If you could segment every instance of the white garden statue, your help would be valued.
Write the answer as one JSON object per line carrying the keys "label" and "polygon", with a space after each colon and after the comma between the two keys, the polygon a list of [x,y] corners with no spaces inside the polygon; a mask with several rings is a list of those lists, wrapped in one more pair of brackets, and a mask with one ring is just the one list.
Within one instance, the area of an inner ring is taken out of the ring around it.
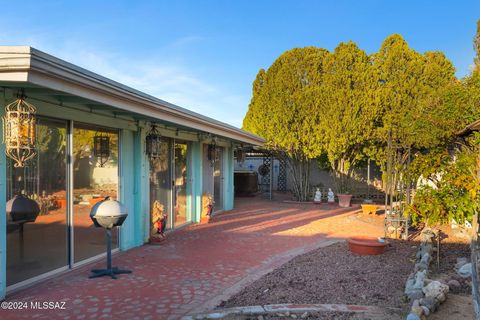
{"label": "white garden statue", "polygon": [[322,199],[322,194],[319,188],[317,186],[314,198],[314,203],[319,203],[317,204],[321,203]]}
{"label": "white garden statue", "polygon": [[331,189],[330,187],[328,190],[327,199],[328,203],[333,203],[335,202],[334,197],[335,196],[332,190]]}

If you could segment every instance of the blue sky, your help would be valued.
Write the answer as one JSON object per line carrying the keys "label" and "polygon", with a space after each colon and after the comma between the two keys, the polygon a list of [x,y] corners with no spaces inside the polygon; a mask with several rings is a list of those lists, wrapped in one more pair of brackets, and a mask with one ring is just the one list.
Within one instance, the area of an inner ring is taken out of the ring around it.
{"label": "blue sky", "polygon": [[355,1],[257,0],[139,1],[21,1],[1,1],[0,45],[30,45],[78,65],[178,105],[231,124],[240,127],[251,97],[251,84],[260,68],[267,68],[284,51],[295,47],[316,46],[333,50],[339,42],[352,40],[369,53],[377,51],[385,37],[393,33],[401,33],[412,48],[420,52],[436,50],[443,51],[456,67],[458,77],[462,77],[470,72],[474,54],[472,43],[477,21],[480,17],[480,1],[375,1],[371,0]]}

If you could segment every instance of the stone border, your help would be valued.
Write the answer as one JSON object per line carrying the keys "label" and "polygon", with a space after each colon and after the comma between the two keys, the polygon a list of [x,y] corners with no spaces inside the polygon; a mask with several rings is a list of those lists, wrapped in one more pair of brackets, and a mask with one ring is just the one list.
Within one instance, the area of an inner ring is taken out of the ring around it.
{"label": "stone border", "polygon": [[437,310],[439,305],[445,301],[449,290],[449,286],[438,281],[431,280],[427,278],[428,273],[428,269],[432,260],[434,250],[438,250],[438,248],[434,248],[433,239],[439,236],[438,232],[428,228],[424,228],[421,232],[421,242],[416,255],[416,261],[413,273],[410,274],[406,282],[404,294],[412,301],[411,310],[406,319],[409,320],[419,320]]}
{"label": "stone border", "polygon": [[[234,315],[255,316],[272,315],[296,318],[305,318],[312,314],[323,312],[359,313],[373,317],[379,318],[386,315],[384,314],[397,312],[401,309],[393,308],[385,308],[374,306],[335,304],[274,304],[272,305],[265,305],[238,307],[219,309],[215,312],[186,316],[182,318],[183,320],[206,319],[222,319],[228,316]],[[302,314],[299,316],[296,314]]]}

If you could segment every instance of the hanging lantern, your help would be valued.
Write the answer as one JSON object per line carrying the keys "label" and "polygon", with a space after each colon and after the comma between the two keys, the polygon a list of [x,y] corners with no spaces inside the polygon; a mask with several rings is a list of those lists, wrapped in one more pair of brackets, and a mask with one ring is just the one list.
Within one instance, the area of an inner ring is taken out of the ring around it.
{"label": "hanging lantern", "polygon": [[211,162],[211,166],[214,166],[215,162],[218,161],[218,148],[217,148],[215,139],[212,139],[212,141],[208,146],[208,152],[207,156],[209,161]]}
{"label": "hanging lantern", "polygon": [[146,137],[146,153],[150,159],[155,159],[160,157],[161,155],[161,148],[162,138],[159,132],[154,124],[153,123],[151,129],[149,132]]}
{"label": "hanging lantern", "polygon": [[106,133],[102,132],[97,132],[94,137],[94,140],[93,153],[96,159],[96,160],[100,165],[100,167],[103,167],[105,163],[109,160],[110,154],[110,138]]}
{"label": "hanging lantern", "polygon": [[8,104],[5,108],[5,115],[3,118],[3,142],[5,145],[5,151],[6,155],[15,161],[14,167],[24,167],[25,162],[35,156],[36,152],[36,108],[32,105],[25,101],[25,98],[22,94],[15,102]]}
{"label": "hanging lantern", "polygon": [[246,155],[245,151],[241,148],[240,148],[236,150],[236,156],[237,164],[238,162],[241,166],[245,162],[246,156]]}

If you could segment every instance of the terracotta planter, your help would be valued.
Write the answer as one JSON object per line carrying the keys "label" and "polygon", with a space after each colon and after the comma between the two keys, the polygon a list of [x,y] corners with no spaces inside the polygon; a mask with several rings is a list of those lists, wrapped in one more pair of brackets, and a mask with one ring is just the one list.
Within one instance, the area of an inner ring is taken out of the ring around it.
{"label": "terracotta planter", "polygon": [[104,198],[102,197],[98,197],[100,198],[93,198],[88,200],[91,206],[92,204],[92,206],[99,202],[104,200]]}
{"label": "terracotta planter", "polygon": [[200,222],[200,224],[208,224],[210,219],[210,216],[202,216]]}
{"label": "terracotta planter", "polygon": [[66,199],[58,199],[57,201],[56,199],[58,208],[62,209],[65,208],[66,208],[67,204],[67,203]]}
{"label": "terracotta planter", "polygon": [[352,195],[350,194],[339,194],[337,195],[339,202],[339,206],[342,207],[350,207],[351,203]]}
{"label": "terracotta planter", "polygon": [[361,205],[363,214],[367,215],[370,214],[376,214],[378,207],[376,204],[363,204]]}
{"label": "terracotta planter", "polygon": [[161,237],[155,236],[151,236],[149,239],[149,244],[152,245],[159,245],[163,243],[166,239],[166,237],[165,236]]}
{"label": "terracotta planter", "polygon": [[379,242],[378,238],[370,237],[364,237],[358,236],[360,237],[353,237],[348,240],[349,250],[353,253],[360,255],[378,255],[383,253],[388,242]]}

